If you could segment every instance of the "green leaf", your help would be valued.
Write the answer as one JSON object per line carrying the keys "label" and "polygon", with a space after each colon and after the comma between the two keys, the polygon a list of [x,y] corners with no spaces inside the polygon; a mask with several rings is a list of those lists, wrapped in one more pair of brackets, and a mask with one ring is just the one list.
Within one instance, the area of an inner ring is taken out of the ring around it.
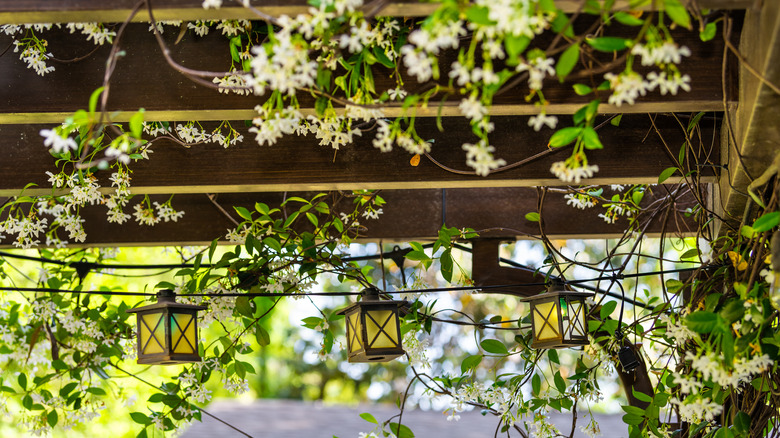
{"label": "green leaf", "polygon": [[605,320],[613,313],[617,306],[617,302],[615,301],[609,301],[604,304],[600,310],[600,316],[602,320]]}
{"label": "green leaf", "polygon": [[645,414],[645,410],[638,407],[632,406],[621,406],[622,409],[628,414],[639,416],[644,416]]}
{"label": "green leaf", "polygon": [[68,365],[63,361],[58,359],[53,361],[52,360],[52,365],[53,369],[58,370],[65,370],[69,369]]}
{"label": "green leaf", "polygon": [[560,362],[558,354],[556,350],[552,349],[548,350],[548,358],[551,362],[556,364],[560,364]]}
{"label": "green leaf", "polygon": [[679,0],[664,0],[664,9],[668,16],[677,24],[687,29],[691,29],[691,19],[686,9]]}
{"label": "green leaf", "polygon": [[50,427],[55,427],[58,421],[58,415],[56,410],[51,410],[47,415],[47,423],[48,423]]}
{"label": "green leaf", "polygon": [[742,299],[731,299],[721,310],[719,314],[727,324],[731,324],[736,321],[742,318],[745,312],[745,308]]}
{"label": "green leaf", "polygon": [[378,422],[372,414],[368,413],[362,413],[358,416],[366,421],[373,424],[379,424]]}
{"label": "green leaf", "polygon": [[561,147],[569,144],[575,140],[580,134],[583,128],[580,127],[569,127],[558,130],[551,137],[549,141],[549,146],[554,147]]}
{"label": "green leaf", "polygon": [[96,111],[98,99],[104,90],[104,87],[101,87],[97,89],[91,94],[89,101],[89,113],[93,115]]}
{"label": "green leaf", "polygon": [[560,57],[556,65],[556,73],[560,81],[563,82],[566,77],[573,69],[576,65],[579,59],[579,51],[580,49],[578,44],[573,44],[567,48]]}
{"label": "green leaf", "polygon": [[683,253],[680,257],[681,261],[683,259],[687,259],[697,257],[699,254],[699,250],[696,248],[692,248]]}
{"label": "green leaf", "polygon": [[534,396],[538,396],[540,392],[541,388],[541,379],[539,375],[538,374],[534,374],[532,378],[532,392]]}
{"label": "green leaf", "polygon": [[481,362],[483,358],[483,355],[480,354],[476,355],[469,356],[465,359],[464,359],[461,365],[461,372],[465,374],[468,371],[476,368]]}
{"label": "green leaf", "polygon": [[610,120],[610,124],[617,127],[619,126],[622,119],[622,114],[620,114]]}
{"label": "green leaf", "polygon": [[640,401],[648,403],[652,403],[652,397],[642,392],[632,389],[632,393],[634,397]]}
{"label": "green leaf", "polygon": [[451,253],[451,249],[446,249],[448,250],[443,251],[440,257],[441,273],[444,279],[448,282],[452,282],[454,262]]}
{"label": "green leaf", "polygon": [[525,219],[531,222],[539,222],[540,218],[540,217],[539,213],[535,212],[530,212],[526,214],[525,215]]}
{"label": "green leaf", "polygon": [[20,373],[22,374],[19,374],[17,381],[22,390],[26,390],[27,384],[27,377],[24,373]]}
{"label": "green leaf", "polygon": [[480,6],[473,6],[466,10],[466,16],[467,20],[476,24],[487,25],[497,24],[488,18],[489,12],[488,7]]}
{"label": "green leaf", "polygon": [[715,37],[717,30],[717,25],[713,22],[709,22],[705,27],[699,34],[701,41],[705,42],[711,40]]}
{"label": "green leaf", "polygon": [[505,345],[501,342],[497,340],[493,339],[484,339],[480,344],[483,350],[489,353],[495,354],[504,355],[508,354],[508,351]]}
{"label": "green leaf", "polygon": [[101,388],[95,387],[90,387],[85,390],[85,391],[92,394],[102,396],[106,395],[106,391]]}
{"label": "green leaf", "polygon": [[373,53],[377,59],[384,67],[392,69],[395,68],[395,64],[387,55],[384,49],[377,45],[378,46],[374,46]]}
{"label": "green leaf", "polygon": [[235,306],[239,313],[240,314],[245,316],[252,319],[254,313],[251,304],[250,298],[245,296],[240,296],[235,301]]}
{"label": "green leaf", "polygon": [[388,424],[391,430],[396,436],[398,438],[414,438],[414,433],[407,426],[397,423],[393,422]]}
{"label": "green leaf", "polygon": [[513,66],[518,64],[520,55],[528,46],[531,40],[525,36],[518,37],[510,34],[506,36],[504,42],[507,54],[507,65]]}
{"label": "green leaf", "polygon": [[266,346],[270,344],[270,336],[268,332],[260,325],[256,323],[256,340],[260,346]]}
{"label": "green leaf", "polygon": [[661,172],[658,179],[658,183],[661,184],[674,174],[678,169],[675,167],[670,167]]}
{"label": "green leaf", "polygon": [[277,252],[281,252],[282,249],[281,244],[276,238],[270,236],[263,239],[263,243],[272,249]]}
{"label": "green leaf", "polygon": [[143,129],[144,114],[145,110],[142,108],[132,115],[129,121],[129,125],[131,134],[134,138],[139,139],[142,137]]}
{"label": "green leaf", "polygon": [[601,143],[597,133],[593,128],[588,126],[589,127],[584,128],[583,135],[583,142],[586,148],[590,150],[597,149],[603,149],[603,144]]}
{"label": "green leaf", "polygon": [[665,284],[668,292],[674,294],[676,294],[684,285],[685,284],[679,281],[680,280],[672,279],[668,279]]}
{"label": "green leaf", "polygon": [[251,212],[250,214],[249,210],[243,207],[239,206],[233,206],[234,209],[240,217],[246,220],[251,221],[252,219]]}
{"label": "green leaf", "polygon": [[593,91],[591,87],[588,86],[583,84],[578,83],[573,85],[573,88],[576,94],[582,96],[589,94]]}
{"label": "green leaf", "polygon": [[330,100],[325,97],[321,96],[315,100],[315,110],[317,115],[320,116],[324,115],[325,112],[328,106],[329,101]]}
{"label": "green leaf", "polygon": [[641,424],[644,420],[644,417],[630,414],[625,414],[622,418],[623,422],[630,425],[637,425]]}
{"label": "green leaf", "polygon": [[775,212],[767,213],[758,218],[754,223],[752,227],[755,232],[763,232],[768,231],[772,229],[777,226],[780,222],[780,212]]}
{"label": "green leaf", "polygon": [[405,258],[409,260],[418,261],[423,261],[430,260],[430,258],[425,252],[421,251],[410,251],[410,252],[406,254]]}
{"label": "green leaf", "polygon": [[734,426],[737,431],[741,433],[746,434],[750,432],[751,418],[747,413],[740,411],[736,416],[734,420]]}
{"label": "green leaf", "polygon": [[639,26],[645,23],[644,21],[638,18],[631,14],[621,11],[614,14],[614,18],[620,23],[624,25],[631,26]]}
{"label": "green leaf", "polygon": [[566,384],[564,379],[561,375],[559,371],[556,371],[555,375],[554,376],[554,381],[556,389],[561,393],[564,393],[566,389]]}
{"label": "green leaf", "polygon": [[151,424],[151,421],[148,416],[140,412],[131,412],[130,415],[133,421],[140,424],[144,425]]}
{"label": "green leaf", "polygon": [[236,62],[241,62],[241,59],[236,46],[232,44],[229,45],[232,60]]}
{"label": "green leaf", "polygon": [[627,49],[631,44],[631,40],[617,37],[599,37],[595,38],[586,38],[586,42],[595,50],[605,52],[612,52]]}
{"label": "green leaf", "polygon": [[696,311],[687,316],[685,322],[688,327],[692,330],[699,333],[711,333],[717,325],[718,321],[718,315],[712,312],[706,311]]}

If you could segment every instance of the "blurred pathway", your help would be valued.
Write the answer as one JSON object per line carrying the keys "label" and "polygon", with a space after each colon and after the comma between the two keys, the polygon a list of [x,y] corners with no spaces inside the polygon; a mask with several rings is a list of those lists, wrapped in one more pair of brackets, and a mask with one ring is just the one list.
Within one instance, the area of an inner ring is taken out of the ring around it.
{"label": "blurred pathway", "polygon": [[[359,417],[360,413],[369,412],[381,422],[399,413],[394,406],[360,406],[356,407],[332,406],[289,400],[257,400],[247,404],[234,400],[217,400],[207,407],[209,412],[244,431],[255,438],[357,438],[360,432],[371,432],[371,425]],[[463,412],[459,421],[447,421],[446,416],[439,412],[415,410],[404,412],[403,423],[411,428],[417,438],[443,437],[450,438],[493,438],[498,419],[492,416],[483,416],[477,411]],[[183,433],[182,438],[239,438],[243,435],[204,415],[201,423],[194,423]],[[619,415],[596,415],[604,438],[627,438],[627,428]],[[570,432],[571,416],[560,414],[553,417],[553,422],[566,435]],[[580,420],[574,437],[587,438],[579,429],[582,424]],[[518,433],[512,433],[512,437],[518,437]]]}

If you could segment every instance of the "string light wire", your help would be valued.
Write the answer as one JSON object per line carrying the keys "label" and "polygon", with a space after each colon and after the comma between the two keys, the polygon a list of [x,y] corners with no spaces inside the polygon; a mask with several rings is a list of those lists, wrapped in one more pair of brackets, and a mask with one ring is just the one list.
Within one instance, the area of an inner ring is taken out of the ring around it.
{"label": "string light wire", "polygon": [[[385,294],[446,293],[460,291],[470,291],[484,293],[519,296],[519,294],[508,291],[515,288],[539,286],[547,286],[550,282],[535,282],[533,283],[523,283],[499,285],[477,286],[463,286],[405,290],[381,291]],[[291,292],[281,293],[243,293],[230,292],[226,293],[206,293],[178,294],[184,297],[280,297],[323,296],[357,296],[363,294],[359,292],[307,292],[295,293]],[[694,271],[702,269],[710,269],[720,267],[719,265],[703,265],[693,268],[686,268],[656,271],[644,273],[610,275],[587,279],[567,280],[563,284],[581,287],[585,287],[584,283],[609,280],[616,281],[622,279]],[[156,293],[146,292],[116,291],[92,291],[45,288],[0,287],[0,291],[64,293],[101,295],[138,296],[156,296]],[[617,296],[622,301],[626,301],[625,296]],[[481,292],[485,290],[494,292]]]}

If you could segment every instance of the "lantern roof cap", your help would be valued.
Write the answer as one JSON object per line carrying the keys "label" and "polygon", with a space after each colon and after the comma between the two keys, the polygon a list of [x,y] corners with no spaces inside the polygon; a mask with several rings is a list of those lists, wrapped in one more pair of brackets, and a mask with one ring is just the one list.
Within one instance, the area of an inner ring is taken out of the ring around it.
{"label": "lantern roof cap", "polygon": [[175,300],[176,295],[171,289],[164,289],[157,293],[157,302],[149,305],[135,308],[127,310],[127,313],[136,313],[142,311],[148,311],[165,308],[188,310],[207,310],[206,306],[181,303],[177,303]]}
{"label": "lantern roof cap", "polygon": [[559,290],[557,291],[551,291],[523,298],[518,301],[523,302],[528,302],[551,297],[564,296],[578,297],[585,298],[595,296],[595,293],[591,292],[574,291],[564,290]]}
{"label": "lantern roof cap", "polygon": [[380,296],[381,291],[374,287],[367,288],[362,291],[362,299],[337,312],[338,315],[343,315],[358,307],[367,306],[378,306],[378,307],[395,305],[399,308],[408,304],[408,301],[404,300],[383,300]]}

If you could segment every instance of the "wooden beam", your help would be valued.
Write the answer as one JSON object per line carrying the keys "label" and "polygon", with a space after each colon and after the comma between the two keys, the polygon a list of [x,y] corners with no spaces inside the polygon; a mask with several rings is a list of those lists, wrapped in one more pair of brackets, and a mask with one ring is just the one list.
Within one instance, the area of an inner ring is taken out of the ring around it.
{"label": "wooden beam", "polygon": [[[232,93],[227,95],[194,83],[168,66],[153,35],[146,24],[132,24],[120,42],[125,55],[119,60],[111,81],[108,109],[116,122],[126,121],[139,108],[146,109],[146,121],[197,120],[249,120],[256,116],[254,107],[266,99],[261,96],[243,96]],[[43,77],[35,75],[17,56],[0,56],[0,76],[3,80],[0,97],[6,104],[0,111],[0,124],[59,123],[76,110],[85,108],[93,91],[102,86],[109,47],[102,47],[85,59],[71,63],[53,63],[55,70]],[[705,44],[700,41],[697,33],[677,30],[675,34],[676,41],[691,48],[691,56],[684,58],[680,66],[681,71],[693,77],[690,92],[662,96],[656,91],[638,99],[636,104],[617,107],[605,103],[599,108],[602,113],[691,112],[724,110],[720,71],[723,50],[721,37]],[[227,39],[215,32],[201,38],[189,32],[176,44],[177,31],[170,28],[164,34],[173,59],[188,68],[219,72],[229,70],[231,62]],[[544,82],[544,96],[550,102],[546,109],[549,114],[573,114],[593,96],[580,96],[572,92],[573,79],[560,84],[555,77]],[[87,54],[94,49],[82,36],[55,29],[43,35],[49,42],[49,49],[59,59],[75,59]],[[495,97],[491,115],[530,115],[538,113],[538,108],[524,99],[528,92],[526,84],[522,83],[515,88]],[[423,117],[460,116],[458,97],[452,97],[442,108],[436,104],[417,110],[417,115]],[[396,87],[396,81],[385,67],[376,67],[373,74],[376,89],[381,91]],[[304,114],[314,114],[314,98],[307,93],[297,93]],[[448,50],[440,58],[445,86],[447,77],[446,71],[458,54]],[[400,103],[386,108],[385,113],[389,118],[404,114]],[[635,29],[614,27],[614,35],[631,36]],[[405,81],[408,91],[414,91],[421,86],[408,77]],[[546,34],[533,41],[541,47],[553,37]],[[593,78],[594,83],[602,82],[603,78],[600,73]]]}
{"label": "wooden beam", "polygon": [[728,166],[728,171],[720,181],[719,196],[714,199],[715,208],[726,218],[728,226],[720,228],[720,233],[725,233],[731,227],[738,226],[744,213],[747,198],[745,194],[749,184],[766,170],[780,150],[780,125],[777,120],[780,109],[780,95],[766,84],[780,85],[780,1],[764,1],[760,9],[749,9],[746,13],[738,50],[743,59],[740,63],[739,102],[735,111],[729,113],[732,130],[723,129],[722,150],[723,164]]}
{"label": "wooden beam", "polygon": [[[113,0],[108,3],[102,0],[0,0],[0,22],[12,24],[29,23],[96,22],[124,22],[137,2],[137,0]],[[155,18],[159,20],[181,20],[186,21],[232,19],[257,19],[257,15],[252,11],[238,5],[238,2],[225,1],[223,8],[203,10],[201,0],[156,0],[153,2]],[[264,13],[275,16],[286,14],[292,16],[307,12],[310,8],[306,0],[255,0],[250,3]],[[412,1],[393,1],[379,11],[379,15],[394,16],[425,16],[434,12],[438,7],[438,3],[424,3]],[[754,0],[683,0],[683,3],[692,3],[707,9],[743,9],[751,6]],[[556,0],[556,6],[566,12],[575,12],[581,8],[581,0]],[[134,17],[133,21],[150,21],[145,8]],[[629,0],[617,0],[614,9],[629,9]],[[648,5],[639,9],[648,10]],[[372,3],[367,1],[369,8]]]}
{"label": "wooden beam", "polygon": [[[472,279],[475,286],[496,286],[517,284],[542,283],[546,281],[544,273],[538,273],[529,269],[501,266],[499,262],[499,249],[504,240],[497,238],[479,238],[471,240],[472,246]],[[512,287],[510,293],[522,296],[530,296],[540,293],[542,286]]]}
{"label": "wooden beam", "polygon": [[[369,130],[353,144],[336,151],[326,146],[320,146],[314,137],[285,136],[274,146],[258,146],[243,125],[244,143],[224,149],[221,145],[207,144],[185,148],[165,139],[155,142],[150,160],[141,160],[132,165],[132,193],[140,194],[293,191],[323,190],[501,187],[560,185],[560,181],[549,171],[552,163],[565,159],[571,151],[567,148],[548,150],[546,145],[552,130],[534,131],[523,117],[495,117],[491,143],[496,149],[495,155],[511,165],[541,153],[540,157],[525,164],[484,177],[474,175],[467,166],[462,143],[478,141],[466,120],[459,118],[443,119],[441,132],[434,119],[418,119],[416,127],[422,138],[433,142],[431,155],[439,165],[424,157],[418,166],[410,165],[410,155],[399,147],[388,153],[381,153],[372,146],[374,131]],[[599,169],[594,178],[583,181],[588,184],[655,183],[662,170],[675,165],[674,160],[684,139],[684,133],[677,120],[671,117],[658,116],[655,123],[663,139],[655,132],[648,115],[626,115],[618,128],[606,122],[599,132],[604,149],[588,151],[589,163],[598,165]],[[52,194],[46,172],[54,170],[53,159],[43,145],[38,131],[50,125],[0,125],[0,164],[0,196],[16,196],[29,182],[38,186],[25,190],[26,194]],[[692,168],[700,168],[705,179],[714,177],[719,156],[699,147],[695,163],[686,163]],[[716,140],[716,120],[711,118],[702,121],[702,136],[708,146],[710,139]],[[110,187],[108,170],[96,174],[103,187]]]}
{"label": "wooden beam", "polygon": [[[524,239],[540,233],[538,223],[526,221],[525,214],[537,210],[537,194],[534,188],[483,188],[479,189],[443,189],[387,190],[379,193],[387,203],[377,220],[360,220],[362,227],[360,239],[398,241],[434,239],[442,225],[475,228],[483,237],[507,240]],[[243,206],[253,211],[256,202],[262,202],[273,207],[279,206],[284,199],[294,196],[311,199],[317,192],[300,193],[219,193],[212,202],[206,194],[175,195],[172,201],[174,208],[186,212],[178,222],[163,222],[151,227],[132,222],[121,225],[106,222],[104,206],[89,206],[81,210],[88,239],[82,246],[204,245],[216,238],[221,238],[236,225],[213,203],[215,202],[236,220],[240,220],[231,206]],[[599,212],[597,208],[581,211],[567,205],[563,193],[551,193],[546,197],[543,212],[547,234],[554,238],[602,238],[619,236],[627,223],[622,219],[616,224],[608,224],[598,217]],[[667,232],[689,234],[696,230],[695,223],[678,212],[668,217],[666,222]],[[667,191],[659,186],[644,198],[643,205],[649,205],[666,195]],[[648,232],[653,236],[665,229],[659,214],[649,225]],[[695,201],[689,194],[678,200],[675,211],[695,206]],[[335,211],[351,211],[352,198],[344,198],[335,207]],[[152,201],[165,202],[169,195],[151,195]],[[8,247],[11,243],[6,240],[0,246]],[[569,220],[576,213],[578,221]]]}

